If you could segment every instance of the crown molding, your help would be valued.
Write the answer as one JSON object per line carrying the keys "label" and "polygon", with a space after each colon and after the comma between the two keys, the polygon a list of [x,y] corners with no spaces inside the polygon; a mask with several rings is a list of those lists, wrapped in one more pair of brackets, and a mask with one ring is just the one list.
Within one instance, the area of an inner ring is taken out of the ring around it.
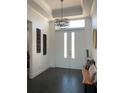
{"label": "crown molding", "polygon": [[[27,4],[38,12],[45,17],[50,20],[52,19],[52,13],[51,13],[49,9],[49,11],[45,9],[45,6],[44,8],[38,5],[40,4],[37,4],[38,2],[37,3],[33,0],[27,0]],[[43,4],[43,3],[42,2],[42,4]]]}

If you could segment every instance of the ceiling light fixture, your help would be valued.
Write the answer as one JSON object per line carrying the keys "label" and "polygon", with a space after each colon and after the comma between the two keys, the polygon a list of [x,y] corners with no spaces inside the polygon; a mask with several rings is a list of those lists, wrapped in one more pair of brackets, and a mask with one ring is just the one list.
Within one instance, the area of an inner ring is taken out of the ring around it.
{"label": "ceiling light fixture", "polygon": [[67,28],[69,25],[69,19],[65,18],[63,18],[63,1],[65,0],[60,0],[61,2],[61,18],[60,19],[56,19],[55,22],[55,26],[58,28]]}

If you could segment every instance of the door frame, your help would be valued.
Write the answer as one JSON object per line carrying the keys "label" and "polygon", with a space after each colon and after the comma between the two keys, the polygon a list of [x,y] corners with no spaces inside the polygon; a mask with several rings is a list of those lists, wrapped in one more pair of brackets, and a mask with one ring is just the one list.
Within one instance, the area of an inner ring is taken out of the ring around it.
{"label": "door frame", "polygon": [[[29,41],[28,40],[27,41],[27,45],[28,43],[28,42],[30,43],[29,46],[30,45],[29,48],[29,54],[30,56],[29,63],[30,61],[29,66],[29,79],[31,79],[32,69],[32,21],[28,20],[27,21],[27,32],[28,30],[29,29],[30,29],[29,32],[30,30],[30,35],[29,33],[30,36]],[[30,28],[29,28],[28,27],[28,23],[30,26]],[[28,31],[27,34],[28,35]],[[27,36],[27,40],[28,38]],[[27,46],[27,47],[28,47],[28,46]]]}

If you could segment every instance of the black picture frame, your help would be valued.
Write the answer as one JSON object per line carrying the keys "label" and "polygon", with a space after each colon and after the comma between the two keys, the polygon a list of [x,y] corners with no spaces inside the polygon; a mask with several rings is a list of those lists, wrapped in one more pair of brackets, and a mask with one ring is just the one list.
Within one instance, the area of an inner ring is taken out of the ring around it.
{"label": "black picture frame", "polygon": [[41,53],[41,29],[37,28],[36,29],[36,49],[37,53]]}
{"label": "black picture frame", "polygon": [[47,53],[47,35],[45,34],[43,34],[43,55],[46,55]]}

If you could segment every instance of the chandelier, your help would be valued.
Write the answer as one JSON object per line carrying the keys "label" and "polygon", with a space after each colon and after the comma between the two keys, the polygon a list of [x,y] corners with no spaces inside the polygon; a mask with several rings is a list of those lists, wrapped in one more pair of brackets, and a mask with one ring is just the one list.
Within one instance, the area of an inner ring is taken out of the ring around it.
{"label": "chandelier", "polygon": [[60,19],[56,19],[55,22],[55,26],[58,28],[65,28],[69,26],[69,19],[65,18],[63,18],[63,1],[65,0],[61,0],[61,18]]}

